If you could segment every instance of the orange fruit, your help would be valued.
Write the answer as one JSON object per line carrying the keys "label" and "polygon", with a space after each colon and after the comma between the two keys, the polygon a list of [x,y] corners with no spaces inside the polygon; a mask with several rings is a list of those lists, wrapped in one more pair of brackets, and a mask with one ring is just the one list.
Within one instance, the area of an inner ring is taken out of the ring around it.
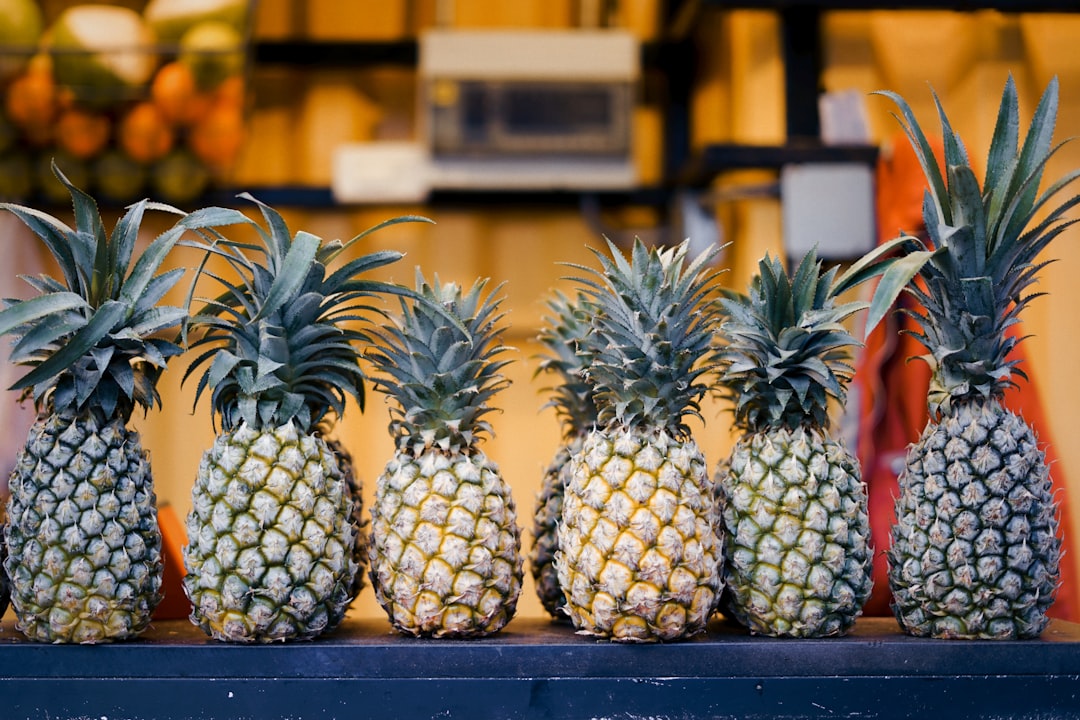
{"label": "orange fruit", "polygon": [[150,97],[161,113],[169,122],[176,124],[185,124],[191,119],[197,94],[194,77],[187,65],[173,61],[162,66],[154,76],[150,89]]}
{"label": "orange fruit", "polygon": [[213,95],[216,104],[224,104],[229,105],[238,109],[243,109],[245,101],[245,83],[243,75],[235,75],[226,79],[214,90]]}
{"label": "orange fruit", "polygon": [[121,119],[117,134],[119,147],[130,157],[138,162],[149,163],[159,159],[167,154],[172,149],[175,138],[174,131],[156,104],[150,101],[145,101],[136,105]]}
{"label": "orange fruit", "polygon": [[78,159],[88,159],[100,153],[108,142],[110,134],[110,119],[102,113],[83,109],[74,108],[62,111],[54,126],[54,138],[57,145]]}
{"label": "orange fruit", "polygon": [[10,120],[21,128],[39,131],[42,127],[52,125],[57,111],[57,89],[51,73],[47,70],[36,69],[36,65],[30,65],[27,72],[14,79],[9,85],[4,99],[5,109]]}
{"label": "orange fruit", "polygon": [[235,163],[242,147],[245,136],[244,117],[241,109],[227,104],[215,104],[206,115],[192,126],[188,138],[189,145],[194,154],[213,172],[218,175],[226,174]]}
{"label": "orange fruit", "polygon": [[198,123],[208,115],[215,104],[213,93],[209,92],[198,92],[192,97],[185,123],[188,126]]}

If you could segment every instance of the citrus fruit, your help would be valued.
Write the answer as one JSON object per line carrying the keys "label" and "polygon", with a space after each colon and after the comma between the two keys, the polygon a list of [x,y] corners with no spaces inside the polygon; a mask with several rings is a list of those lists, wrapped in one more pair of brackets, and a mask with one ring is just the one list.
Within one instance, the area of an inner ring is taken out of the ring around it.
{"label": "citrus fruit", "polygon": [[175,138],[174,131],[157,105],[149,100],[137,104],[122,117],[118,127],[117,140],[119,147],[130,157],[137,162],[150,163],[159,159],[165,155],[172,149]]}
{"label": "citrus fruit", "polygon": [[88,159],[100,153],[109,141],[111,125],[109,118],[101,112],[79,108],[72,108],[61,111],[53,130],[54,140],[58,146],[77,158]]}

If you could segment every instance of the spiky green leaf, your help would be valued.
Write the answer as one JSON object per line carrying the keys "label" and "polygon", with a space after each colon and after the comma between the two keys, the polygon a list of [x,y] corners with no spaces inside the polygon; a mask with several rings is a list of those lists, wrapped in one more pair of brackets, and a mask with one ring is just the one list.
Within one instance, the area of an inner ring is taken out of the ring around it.
{"label": "spiky green leaf", "polygon": [[79,329],[65,345],[12,385],[11,389],[19,390],[37,385],[46,381],[74,365],[77,360],[88,353],[99,342],[106,337],[115,326],[122,321],[128,310],[128,306],[122,302],[110,300],[100,306],[85,326]]}
{"label": "spiky green leaf", "polygon": [[80,295],[70,292],[56,292],[45,295],[40,295],[17,303],[0,311],[0,335],[5,335],[22,326],[32,324],[43,318],[70,310],[84,310],[89,309],[87,302]]}

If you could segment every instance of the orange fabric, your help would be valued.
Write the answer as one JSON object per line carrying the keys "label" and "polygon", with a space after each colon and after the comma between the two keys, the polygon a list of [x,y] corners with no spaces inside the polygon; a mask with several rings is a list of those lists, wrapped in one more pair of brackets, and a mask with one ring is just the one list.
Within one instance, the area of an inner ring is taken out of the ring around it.
{"label": "orange fabric", "polygon": [[[925,362],[908,360],[927,351],[917,340],[900,331],[917,329],[912,319],[894,312],[869,337],[857,363],[855,391],[861,410],[857,451],[867,485],[873,544],[877,551],[874,560],[874,591],[863,612],[868,615],[891,615],[886,550],[890,544],[890,530],[895,521],[894,499],[898,492],[897,477],[903,466],[907,445],[916,441],[928,421],[927,394],[930,372]],[[902,233],[918,233],[923,227],[921,212],[926,181],[916,156],[903,134],[897,134],[892,155],[883,155],[877,169],[877,210],[879,241],[884,242]],[[1006,404],[1024,417],[1045,444],[1048,462],[1054,463],[1051,437],[1035,386],[1021,381],[1021,386],[1006,393]],[[1073,621],[1080,620],[1078,601],[1078,581],[1070,555],[1066,551],[1061,566],[1061,585],[1050,616]],[[1065,529],[1071,527],[1065,495],[1066,482],[1060,467],[1052,464],[1054,489],[1061,508],[1060,523],[1064,552],[1069,544]],[[929,138],[940,163],[944,153],[941,138]],[[914,300],[905,293],[898,303],[913,308]],[[1021,347],[1015,351],[1016,356],[1024,356]]]}
{"label": "orange fabric", "polygon": [[171,505],[164,503],[158,508],[158,520],[162,535],[162,556],[164,567],[162,586],[163,599],[157,607],[153,616],[154,620],[185,619],[191,614],[191,607],[183,587],[183,578],[185,574],[183,559],[183,548],[186,543],[186,534],[183,523]]}

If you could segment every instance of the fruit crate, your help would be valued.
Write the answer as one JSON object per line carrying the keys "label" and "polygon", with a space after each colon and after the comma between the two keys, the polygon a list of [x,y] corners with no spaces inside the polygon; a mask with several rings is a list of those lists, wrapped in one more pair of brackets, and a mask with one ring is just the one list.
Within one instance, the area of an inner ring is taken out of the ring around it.
{"label": "fruit crate", "polygon": [[185,620],[158,622],[138,641],[98,646],[59,646],[28,642],[6,621],[0,633],[0,683],[4,686],[2,717],[50,720],[73,718],[243,718],[307,720],[330,718],[628,718],[771,718],[781,720],[812,718],[1070,718],[1080,718],[1080,625],[1054,620],[1036,641],[966,641],[921,639],[902,635],[892,618],[862,618],[848,637],[817,640],[783,640],[752,636],[719,620],[705,633],[681,644],[631,645],[600,642],[576,635],[569,625],[518,617],[496,636],[469,641],[412,639],[391,633],[385,620],[349,618],[336,631],[312,642],[255,646],[214,642]]}
{"label": "fruit crate", "polygon": [[156,0],[102,4],[49,0],[5,0],[7,17],[0,24],[0,199],[49,205],[70,203],[66,190],[51,174],[52,161],[77,185],[104,201],[121,205],[146,197],[183,206],[201,196],[212,186],[226,184],[243,143],[247,116],[250,32],[255,0]]}

